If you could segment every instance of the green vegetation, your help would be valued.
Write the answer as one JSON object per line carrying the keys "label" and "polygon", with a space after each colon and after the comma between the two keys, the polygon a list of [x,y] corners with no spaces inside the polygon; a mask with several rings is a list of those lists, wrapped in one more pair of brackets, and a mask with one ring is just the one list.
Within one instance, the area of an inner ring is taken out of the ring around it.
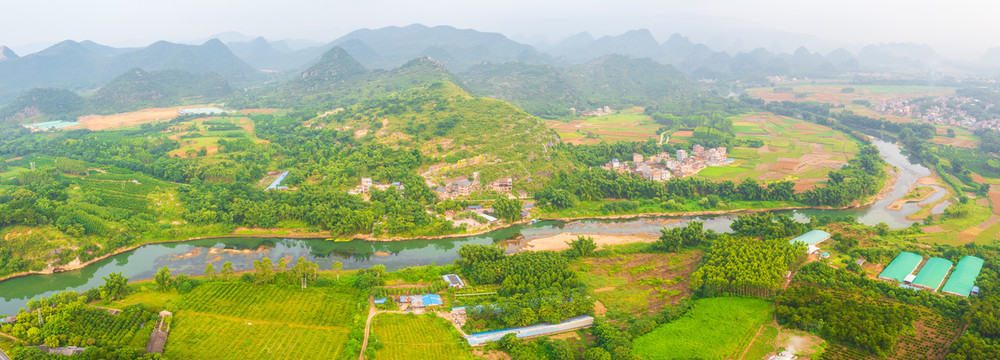
{"label": "green vegetation", "polygon": [[632,346],[636,355],[644,359],[688,359],[692,358],[715,359],[738,358],[749,344],[760,327],[771,320],[770,302],[758,299],[730,297],[700,299],[695,301],[688,315],[661,326],[646,335],[636,338]]}
{"label": "green vegetation", "polygon": [[497,247],[481,245],[465,245],[458,251],[461,258],[457,263],[464,277],[472,285],[500,284],[497,292],[501,297],[493,302],[467,307],[468,321],[465,327],[468,333],[478,332],[529,325],[540,322],[557,323],[572,317],[591,312],[594,302],[585,296],[585,287],[576,273],[569,268],[568,261],[561,254],[549,251],[516,253],[510,256],[503,256],[503,250]]}
{"label": "green vegetation", "polygon": [[373,321],[372,330],[373,342],[368,345],[374,352],[373,359],[403,359],[424,358],[447,359],[470,359],[474,358],[471,354],[467,342],[457,334],[449,322],[431,313],[420,316],[412,314],[390,314],[379,314]]}
{"label": "green vegetation", "polygon": [[844,343],[878,355],[884,355],[890,353],[904,329],[916,319],[907,308],[897,305],[880,303],[861,297],[837,297],[811,286],[791,288],[775,298],[779,305],[776,311],[779,322],[784,325],[804,330],[816,331],[826,339]]}
{"label": "green vegetation", "polygon": [[691,275],[690,286],[705,295],[714,296],[723,293],[738,295],[769,296],[784,285],[786,272],[796,259],[803,253],[801,248],[789,244],[787,240],[780,239],[762,240],[757,241],[730,236],[721,236],[712,243],[705,255],[703,265]]}

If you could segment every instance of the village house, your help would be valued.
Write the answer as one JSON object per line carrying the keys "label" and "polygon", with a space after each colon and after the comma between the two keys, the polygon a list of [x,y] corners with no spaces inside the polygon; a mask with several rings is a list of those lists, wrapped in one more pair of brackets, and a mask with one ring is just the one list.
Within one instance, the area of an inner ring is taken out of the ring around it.
{"label": "village house", "polygon": [[403,193],[405,190],[405,185],[399,182],[393,182],[389,184],[381,184],[372,180],[372,178],[362,177],[360,185],[348,191],[348,194],[369,196],[372,189],[384,191],[394,187],[399,193]]}
{"label": "village house", "polygon": [[501,193],[508,193],[512,192],[513,182],[512,178],[502,178],[493,182],[490,186],[492,190]]}

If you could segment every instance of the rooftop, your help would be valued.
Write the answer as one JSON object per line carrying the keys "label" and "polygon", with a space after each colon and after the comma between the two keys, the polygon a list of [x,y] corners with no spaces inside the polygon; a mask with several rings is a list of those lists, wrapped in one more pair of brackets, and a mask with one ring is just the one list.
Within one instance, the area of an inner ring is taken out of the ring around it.
{"label": "rooftop", "polygon": [[879,278],[887,280],[894,280],[902,282],[909,275],[913,272],[923,259],[921,256],[910,252],[902,252],[879,274]]}
{"label": "rooftop", "polygon": [[824,241],[830,238],[831,234],[821,230],[812,230],[789,241],[791,243],[801,242],[807,245],[815,245]]}
{"label": "rooftop", "polygon": [[941,287],[942,284],[949,271],[952,267],[952,262],[942,258],[934,257],[928,260],[924,265],[911,284],[922,286],[934,291]]}
{"label": "rooftop", "polygon": [[975,282],[983,266],[984,260],[974,256],[965,256],[960,260],[946,283],[940,290],[945,293],[968,297],[973,290]]}
{"label": "rooftop", "polygon": [[449,287],[464,287],[465,285],[464,283],[458,275],[454,274],[448,274],[441,277],[449,284]]}

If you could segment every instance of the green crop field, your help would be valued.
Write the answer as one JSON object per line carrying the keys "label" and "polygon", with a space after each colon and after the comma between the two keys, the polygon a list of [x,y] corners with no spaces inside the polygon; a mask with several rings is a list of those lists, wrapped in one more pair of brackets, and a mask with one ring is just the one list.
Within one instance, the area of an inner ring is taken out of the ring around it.
{"label": "green crop field", "polygon": [[633,343],[634,354],[644,359],[727,359],[738,358],[762,325],[771,321],[771,305],[767,300],[747,298],[724,297],[695,300],[693,307],[688,314],[675,321],[659,326],[651,332],[635,339]]}
{"label": "green crop field", "polygon": [[567,121],[545,121],[546,126],[553,128],[564,142],[581,143],[597,143],[601,141],[613,142],[620,141],[644,141],[648,139],[657,137],[656,131],[661,127],[651,118],[643,113],[641,107],[617,111],[613,114],[602,116],[582,117]]}
{"label": "green crop field", "polygon": [[345,286],[325,287],[314,287],[303,290],[292,287],[269,285],[255,285],[238,282],[208,282],[179,297],[148,295],[149,300],[174,306],[175,316],[164,354],[169,358],[228,359],[262,359],[335,358],[344,349],[349,331],[363,322],[367,310],[356,290]]}
{"label": "green crop field", "polygon": [[743,359],[762,359],[770,353],[774,352],[776,348],[775,341],[779,333],[779,329],[773,325],[766,325],[751,345]]}
{"label": "green crop field", "polygon": [[734,122],[733,131],[743,138],[763,140],[765,146],[761,148],[736,148],[728,149],[730,158],[736,160],[732,165],[721,167],[709,167],[699,172],[698,176],[714,180],[736,180],[746,178],[753,178],[764,181],[785,179],[803,183],[797,190],[811,189],[812,184],[825,181],[828,171],[845,163],[859,151],[859,145],[844,134],[827,127],[769,113],[749,113],[729,118]]}
{"label": "green crop field", "polygon": [[444,319],[432,314],[428,315],[400,314],[385,313],[377,315],[373,321],[372,334],[378,340],[378,345],[373,345],[376,349],[373,359],[474,359],[469,350],[469,346],[453,327]]}
{"label": "green crop field", "polygon": [[182,311],[175,317],[165,350],[165,357],[180,359],[295,359],[336,358],[343,349],[346,342],[348,330],[344,328],[330,327],[317,327],[279,322],[272,322]]}

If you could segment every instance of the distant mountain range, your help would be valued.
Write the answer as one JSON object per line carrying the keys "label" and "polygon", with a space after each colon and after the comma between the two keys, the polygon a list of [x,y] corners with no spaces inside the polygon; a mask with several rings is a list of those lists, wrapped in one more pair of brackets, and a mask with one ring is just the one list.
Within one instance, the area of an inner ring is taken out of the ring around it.
{"label": "distant mountain range", "polygon": [[258,71],[233,54],[225,44],[217,40],[209,41],[201,45],[184,45],[161,41],[144,48],[134,49],[119,49],[98,44],[90,41],[78,42],[67,40],[42,51],[19,58],[8,50],[4,52],[4,58],[0,63],[0,103],[6,103],[26,91],[36,87],[58,87],[76,91],[97,89],[129,69],[140,68],[146,71],[179,70],[194,73],[213,72],[223,76],[229,81],[248,84],[263,78]]}
{"label": "distant mountain range", "polygon": [[[685,87],[681,78],[761,81],[772,75],[821,77],[861,71],[920,70],[951,64],[925,45],[905,44],[868,45],[855,55],[841,48],[824,55],[800,47],[792,53],[773,53],[761,48],[749,52],[733,54],[716,50],[677,34],[661,43],[646,29],[632,30],[620,35],[595,38],[584,32],[552,44],[537,48],[514,41],[500,34],[443,26],[415,25],[357,30],[323,45],[304,47],[300,44],[229,34],[227,44],[215,38],[200,45],[186,45],[160,41],[143,48],[115,48],[88,41],[65,41],[33,54],[19,56],[7,47],[0,47],[0,104],[7,103],[34,87],[62,88],[76,92],[100,92],[100,88],[131,69],[152,72],[174,70],[197,74],[214,73],[229,84],[252,91],[267,83],[272,88],[294,78],[336,75],[351,75],[379,73],[380,69],[396,69],[417,58],[431,58],[451,74],[459,74],[465,84],[473,91],[509,100],[527,108],[540,108],[541,98],[562,105],[624,100],[614,93],[628,90],[608,88],[596,93],[591,86],[603,86],[588,82],[597,78],[581,78],[581,71],[598,59],[607,66],[627,64],[652,71],[663,78],[637,79],[633,89],[644,88],[658,80]],[[355,63],[343,69],[315,68],[317,64],[330,64],[326,56],[341,57],[348,55]],[[984,55],[982,63],[1000,67],[1000,49]],[[298,91],[313,86],[301,81],[297,85],[284,87]],[[625,72],[620,74],[642,78],[647,73]],[[217,86],[200,87],[198,91],[221,87]],[[507,85],[499,81],[519,80]],[[215,94],[198,94],[209,98]]]}
{"label": "distant mountain range", "polygon": [[139,110],[144,108],[177,106],[186,103],[198,103],[211,102],[224,99],[233,93],[233,89],[224,77],[215,73],[193,73],[181,70],[163,70],[150,73],[136,67],[120,75],[89,96],[83,97],[72,91],[60,88],[35,88],[24,93],[0,109],[0,122],[25,123],[31,121],[58,119],[69,119],[88,114],[111,114]]}

